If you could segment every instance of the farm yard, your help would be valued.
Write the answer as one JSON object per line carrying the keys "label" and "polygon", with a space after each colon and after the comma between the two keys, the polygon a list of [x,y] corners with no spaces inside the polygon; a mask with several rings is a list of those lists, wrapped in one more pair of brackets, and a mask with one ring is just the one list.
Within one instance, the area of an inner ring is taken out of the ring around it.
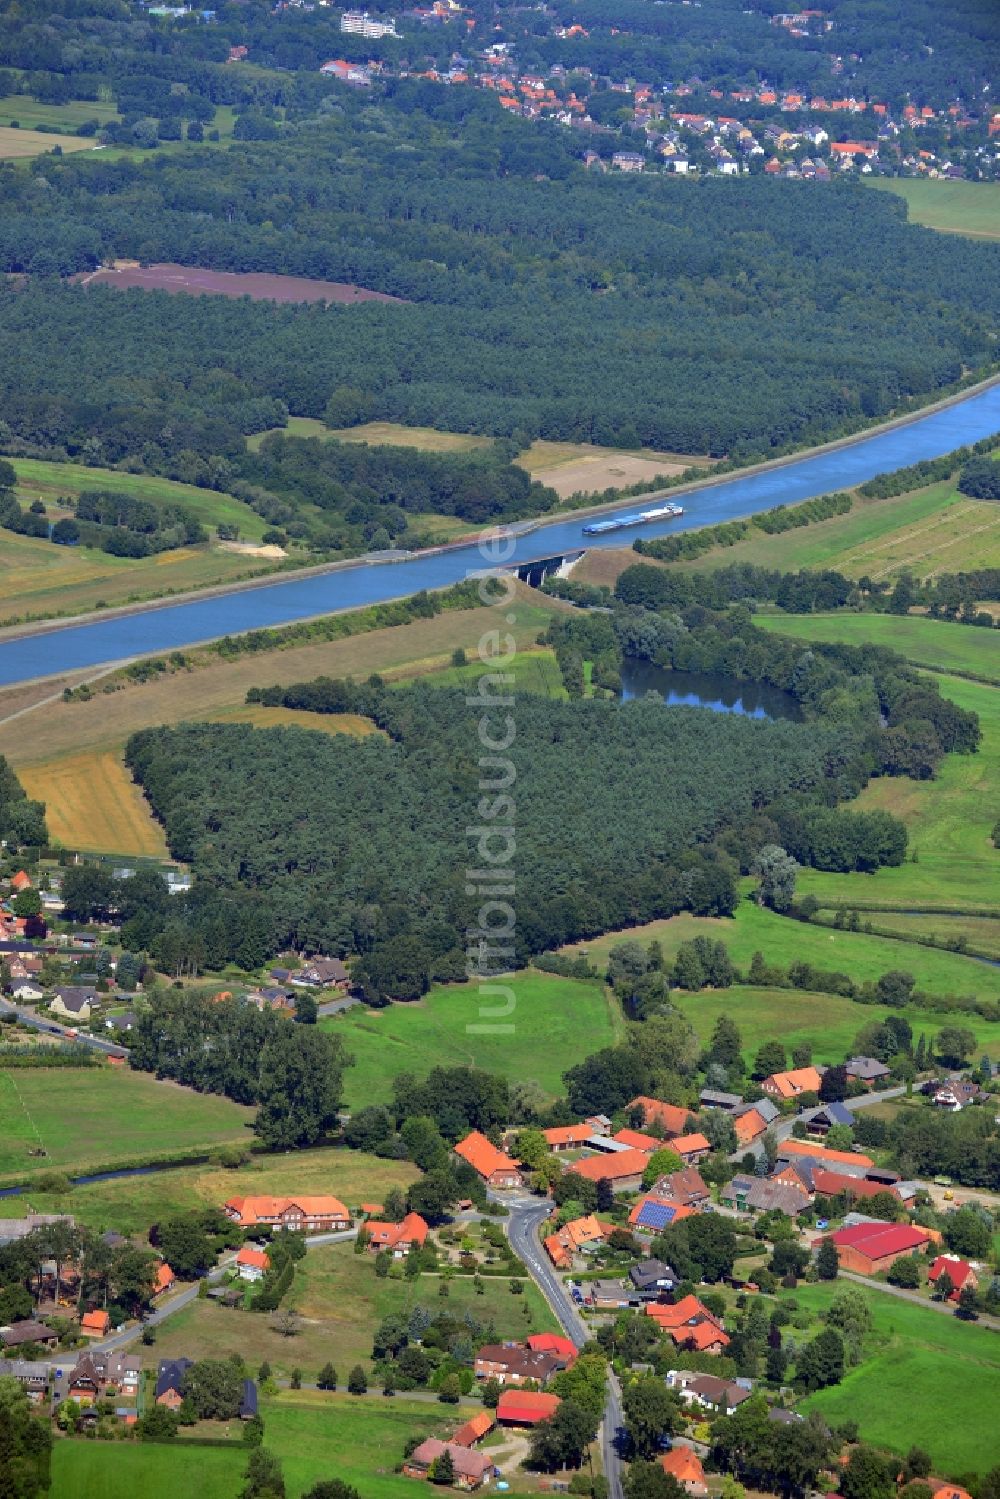
{"label": "farm yard", "polygon": [[166,857],[168,852],[162,829],[152,817],[144,797],[131,778],[118,753],[110,750],[86,752],[24,767],[18,773],[28,795],[45,803],[49,837],[70,850],[91,853],[111,853],[150,857]]}
{"label": "farm yard", "polygon": [[[219,1096],[202,1094],[125,1069],[96,1067],[67,1070],[20,1068],[0,1072],[0,1180],[16,1182],[39,1172],[58,1171],[76,1175],[124,1161],[191,1152],[233,1142],[250,1144],[248,1128],[253,1111]],[[0,1199],[0,1216],[15,1216],[24,1209],[19,1198]],[[44,1156],[28,1155],[31,1148],[44,1148]]]}
{"label": "farm yard", "polygon": [[562,1072],[589,1053],[612,1044],[623,1028],[616,1005],[606,997],[602,984],[568,979],[526,969],[506,981],[514,991],[516,1006],[510,1017],[491,1023],[487,1010],[501,1002],[480,993],[478,984],[454,985],[432,989],[422,1000],[374,1011],[361,1007],[323,1023],[334,1028],[355,1060],[345,1075],[345,1098],[348,1106],[389,1100],[393,1078],[404,1070],[424,1077],[433,1066],[477,1066],[511,1079],[535,1083],[550,1097],[560,1093]]}

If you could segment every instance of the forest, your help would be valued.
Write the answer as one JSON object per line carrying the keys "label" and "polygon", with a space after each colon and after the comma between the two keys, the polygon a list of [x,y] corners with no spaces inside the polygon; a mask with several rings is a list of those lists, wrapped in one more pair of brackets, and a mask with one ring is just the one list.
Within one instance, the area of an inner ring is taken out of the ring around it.
{"label": "forest", "polygon": [[11,767],[4,757],[0,755],[0,838],[15,846],[44,846],[47,841],[43,804],[29,799]]}
{"label": "forest", "polygon": [[348,1062],[341,1039],[306,1025],[294,1025],[270,1010],[240,1009],[232,999],[218,1003],[191,994],[168,996],[138,1019],[129,1037],[130,1065],[203,1092],[222,1094],[240,1103],[258,1105],[254,1128],[259,1139],[271,1149],[313,1145],[337,1127],[343,1071]]}
{"label": "forest", "polygon": [[716,845],[719,835],[785,795],[825,801],[864,775],[860,737],[842,725],[713,721],[709,740],[701,712],[605,701],[555,702],[526,695],[516,698],[516,809],[508,795],[478,796],[478,710],[457,690],[420,687],[393,692],[322,681],[278,692],[287,703],[329,712],[348,700],[374,718],[390,737],[347,742],[299,729],[257,730],[242,726],[198,725],[138,732],[127,744],[126,761],[165,827],[173,855],[191,862],[199,878],[182,911],[175,902],[125,921],[124,941],[155,951],[185,928],[204,965],[216,966],[237,953],[260,960],[286,947],[360,954],[360,979],[370,1001],[418,997],[432,980],[465,977],[467,937],[474,947],[478,900],[465,893],[464,868],[479,859],[478,840],[516,823],[516,937],[503,969],[562,942],[686,909],[702,914],[730,914],[735,903],[735,862]]}
{"label": "forest", "polygon": [[[0,289],[0,440],[9,451],[60,452],[105,464],[136,459],[152,472],[223,488],[236,476],[247,435],[283,424],[285,412],[321,418],[338,388],[356,392],[366,417],[511,438],[521,446],[536,437],[749,459],[841,434],[935,393],[993,361],[1000,302],[1000,248],[907,225],[903,202],[838,181],[819,193],[808,183],[753,178],[689,181],[587,174],[575,138],[557,127],[493,117],[472,90],[452,92],[454,119],[429,114],[422,95],[373,103],[342,96],[334,112],[281,138],[145,161],[45,157],[23,170],[0,170],[0,269],[30,275]],[[405,298],[411,305],[289,306],[68,285],[56,279],[116,256],[343,280]]]}
{"label": "forest", "polygon": [[[810,649],[755,629],[742,606],[717,615],[696,604],[679,615],[621,606],[609,617],[577,613],[556,618],[548,631],[572,697],[569,703],[516,695],[516,742],[510,752],[517,794],[480,797],[476,824],[477,708],[460,691],[419,685],[399,691],[331,679],[251,690],[249,700],[319,713],[360,712],[384,731],[363,741],[331,740],[304,730],[202,725],[140,731],[127,743],[126,761],[165,828],[172,855],[192,864],[199,878],[183,906],[155,891],[147,901],[134,882],[122,893],[125,942],[180,973],[232,961],[251,968],[285,947],[359,955],[358,977],[370,1003],[420,996],[433,981],[465,976],[467,933],[475,951],[476,899],[465,890],[461,870],[476,857],[476,839],[517,834],[516,934],[499,958],[502,969],[561,943],[682,910],[727,916],[735,906],[735,874],[749,869],[760,847],[787,836],[802,859],[823,868],[869,868],[900,862],[906,834],[893,817],[864,820],[834,809],[877,774],[931,777],[945,752],[975,752],[979,723],[890,651],[826,645]],[[583,659],[594,662],[593,682],[611,687],[624,655],[766,682],[796,697],[804,723],[712,719],[709,739],[703,711],[583,697]]]}

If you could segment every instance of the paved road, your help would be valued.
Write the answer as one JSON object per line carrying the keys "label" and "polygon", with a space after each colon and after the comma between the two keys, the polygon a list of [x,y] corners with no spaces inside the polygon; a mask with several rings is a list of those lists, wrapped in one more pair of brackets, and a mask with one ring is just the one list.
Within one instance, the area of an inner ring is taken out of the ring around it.
{"label": "paved road", "polygon": [[[546,1200],[519,1197],[506,1202],[510,1215],[505,1222],[506,1232],[512,1247],[546,1298],[567,1335],[579,1349],[588,1340],[589,1331],[560,1277],[556,1274],[539,1242],[538,1229],[551,1212],[551,1204]],[[609,1499],[623,1499],[621,1461],[615,1443],[623,1422],[620,1390],[616,1376],[609,1370],[607,1397],[601,1431],[602,1460],[609,1487]]]}
{"label": "paved road", "polygon": [[349,994],[317,1006],[317,1018],[324,1018],[341,1013],[363,1002],[359,995]]}
{"label": "paved road", "polygon": [[73,1036],[68,1035],[73,1026],[64,1025],[49,1017],[42,1017],[31,1011],[12,1004],[8,1000],[0,998],[0,1014],[14,1014],[21,1022],[41,1032],[54,1035],[73,1044],[81,1044],[104,1053],[127,1056],[129,1052],[120,1043],[93,1036],[81,1029]]}
{"label": "paved road", "polygon": [[[838,1278],[849,1280],[860,1285],[951,1317],[955,1315],[954,1304],[930,1300],[919,1292],[877,1281],[859,1274],[841,1269]],[[1000,1332],[1000,1318],[982,1313],[978,1316],[977,1325]]]}

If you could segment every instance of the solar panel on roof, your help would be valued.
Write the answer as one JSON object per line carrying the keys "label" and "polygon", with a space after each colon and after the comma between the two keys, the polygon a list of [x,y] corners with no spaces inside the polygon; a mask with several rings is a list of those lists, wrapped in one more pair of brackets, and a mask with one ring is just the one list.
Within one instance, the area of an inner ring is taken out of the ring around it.
{"label": "solar panel on roof", "polygon": [[670,1224],[675,1216],[676,1209],[672,1206],[660,1203],[647,1203],[642,1207],[637,1221],[639,1225],[655,1229],[661,1229]]}

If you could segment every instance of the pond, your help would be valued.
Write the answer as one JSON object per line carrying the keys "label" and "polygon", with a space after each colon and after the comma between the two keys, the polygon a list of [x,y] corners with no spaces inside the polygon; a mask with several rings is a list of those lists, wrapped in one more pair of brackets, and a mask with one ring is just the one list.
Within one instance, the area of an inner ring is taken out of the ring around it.
{"label": "pond", "polygon": [[667,706],[702,706],[719,713],[727,713],[759,719],[781,719],[801,721],[802,714],[798,704],[791,695],[768,685],[742,681],[716,673],[675,671],[662,668],[638,659],[626,658],[621,669],[622,699],[626,701],[641,698],[651,692],[658,694]]}

